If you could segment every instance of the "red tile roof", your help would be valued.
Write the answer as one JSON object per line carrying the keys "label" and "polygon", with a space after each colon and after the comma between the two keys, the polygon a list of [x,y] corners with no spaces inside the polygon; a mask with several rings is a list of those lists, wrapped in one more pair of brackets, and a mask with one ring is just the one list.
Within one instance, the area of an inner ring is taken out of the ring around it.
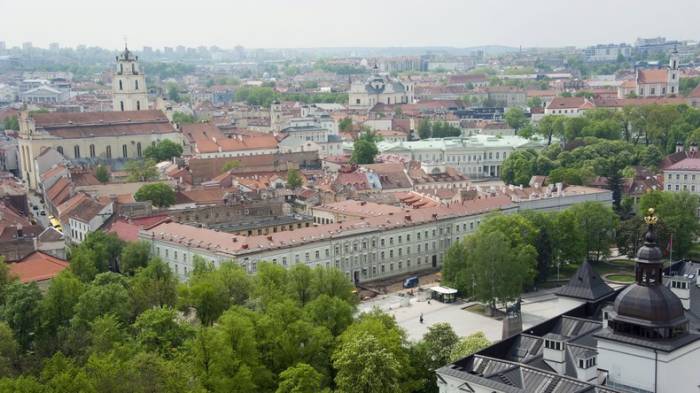
{"label": "red tile roof", "polygon": [[589,101],[583,97],[556,97],[547,105],[547,109],[560,109],[581,108],[588,107],[587,103],[589,103]]}
{"label": "red tile roof", "polygon": [[222,133],[220,129],[211,123],[196,123],[182,126],[184,135],[195,148],[198,153],[213,153],[223,151],[265,150],[276,149],[278,144],[276,138],[271,134],[258,133],[248,132],[244,134],[228,136]]}
{"label": "red tile roof", "polygon": [[42,281],[48,280],[53,278],[68,267],[69,263],[65,260],[57,258],[39,251],[35,251],[17,262],[9,264],[10,274],[17,277],[23,283]]}
{"label": "red tile roof", "polygon": [[151,134],[164,134],[177,132],[161,110],[149,110],[147,111],[105,112],[64,112],[42,113],[30,115],[35,123],[37,130],[43,130],[54,136],[61,138],[92,138],[98,136],[117,136]]}
{"label": "red tile roof", "polygon": [[659,69],[648,69],[644,70],[638,70],[638,83],[668,83],[668,74],[667,70]]}
{"label": "red tile roof", "polygon": [[665,169],[666,170],[679,170],[696,171],[700,171],[700,158],[686,158],[678,162]]}

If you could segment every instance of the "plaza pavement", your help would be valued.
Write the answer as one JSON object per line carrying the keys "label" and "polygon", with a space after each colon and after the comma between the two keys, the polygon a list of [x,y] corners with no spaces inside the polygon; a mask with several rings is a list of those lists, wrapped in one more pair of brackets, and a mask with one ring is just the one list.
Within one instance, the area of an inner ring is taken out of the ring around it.
{"label": "plaza pavement", "polygon": [[[359,306],[359,312],[369,311],[376,307],[394,316],[400,326],[406,330],[409,340],[416,341],[422,338],[429,326],[441,322],[446,322],[450,324],[459,337],[463,337],[481,331],[492,341],[497,341],[501,339],[502,327],[502,321],[462,309],[472,303],[459,302],[450,304],[445,304],[432,299],[429,305],[425,298],[428,292],[427,287],[421,292],[415,292],[417,296],[400,296],[396,293],[379,296],[373,299],[363,302]],[[523,330],[559,315],[579,306],[582,302],[575,299],[555,296],[552,289],[528,294],[523,298],[522,306]],[[421,325],[419,319],[422,312],[424,321]]]}

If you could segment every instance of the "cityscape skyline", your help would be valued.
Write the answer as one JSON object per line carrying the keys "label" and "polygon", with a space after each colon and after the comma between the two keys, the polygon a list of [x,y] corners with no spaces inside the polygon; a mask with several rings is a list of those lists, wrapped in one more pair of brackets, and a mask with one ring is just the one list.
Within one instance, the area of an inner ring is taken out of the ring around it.
{"label": "cityscape skyline", "polygon": [[[84,0],[74,0],[59,4],[43,1],[33,3],[1,2],[6,18],[0,29],[0,38],[10,47],[29,42],[38,47],[46,47],[54,41],[71,48],[81,44],[112,49],[122,48],[126,37],[130,47],[201,46],[217,46],[228,49],[240,45],[248,48],[281,49],[368,47],[447,47],[462,48],[497,45],[516,47],[583,47],[600,43],[632,42],[638,37],[664,36],[690,40],[700,37],[700,27],[691,20],[700,10],[700,3],[689,0],[676,0],[664,8],[652,7],[650,1],[621,0],[611,4],[598,0],[583,4],[553,4],[540,0],[523,4],[510,1],[485,2],[480,0],[466,3],[450,0],[441,0],[431,3],[432,13],[426,17],[423,3],[416,0],[401,2],[392,1],[377,3],[359,0],[350,7],[313,0],[306,0],[290,4],[277,0],[266,0],[254,3],[218,4],[210,0],[202,0],[196,10],[179,3],[174,5],[159,0],[143,4],[130,0],[126,0],[123,9],[134,9],[133,15],[120,16],[125,22],[105,31],[105,8]],[[629,9],[635,9],[635,18],[620,17]],[[43,25],[42,29],[25,29],[28,23]],[[154,29],[153,21],[159,17],[166,22]],[[592,22],[599,26],[606,25],[607,29],[591,29]],[[366,25],[369,20],[377,20],[376,25]],[[37,6],[46,11],[36,14]],[[152,23],[137,23],[140,18]]]}

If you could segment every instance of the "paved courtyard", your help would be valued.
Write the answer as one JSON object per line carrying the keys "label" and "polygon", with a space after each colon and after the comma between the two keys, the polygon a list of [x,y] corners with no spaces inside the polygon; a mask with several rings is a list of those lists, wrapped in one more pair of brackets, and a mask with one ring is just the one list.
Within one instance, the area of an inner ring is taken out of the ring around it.
{"label": "paved courtyard", "polygon": [[[401,296],[397,293],[379,296],[371,300],[362,302],[359,307],[360,312],[369,311],[376,307],[394,316],[400,326],[406,330],[410,340],[416,341],[422,338],[430,325],[441,322],[448,322],[459,336],[466,336],[481,330],[492,341],[501,340],[502,322],[494,318],[490,318],[464,309],[470,303],[462,303],[445,304],[431,299],[430,305],[425,298],[428,292],[426,287],[423,292],[416,292],[416,296]],[[583,302],[570,298],[558,297],[552,294],[552,289],[529,294],[523,300],[522,306],[523,324],[523,330],[577,307]],[[422,312],[424,321],[422,325],[419,319]]]}

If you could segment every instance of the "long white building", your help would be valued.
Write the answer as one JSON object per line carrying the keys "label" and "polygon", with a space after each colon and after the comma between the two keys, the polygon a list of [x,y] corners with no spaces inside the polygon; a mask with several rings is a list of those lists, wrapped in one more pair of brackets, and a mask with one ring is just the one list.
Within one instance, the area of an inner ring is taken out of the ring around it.
{"label": "long white building", "polygon": [[[522,208],[522,203],[514,203],[509,196],[500,195],[451,205],[419,209],[401,209],[400,212],[387,210],[386,213],[311,227],[279,232],[263,236],[242,236],[171,222],[163,223],[140,233],[140,238],[151,243],[153,253],[168,263],[181,280],[186,280],[192,269],[192,258],[197,255],[216,264],[233,259],[246,268],[249,273],[256,273],[258,262],[267,261],[287,267],[301,263],[311,266],[323,266],[340,268],[356,283],[386,278],[440,267],[445,253],[452,243],[473,232],[487,215],[493,212],[513,213]],[[551,195],[528,208],[545,211],[563,209],[582,200],[594,200],[610,205],[612,200],[611,191],[599,189],[587,189],[587,192]]]}

